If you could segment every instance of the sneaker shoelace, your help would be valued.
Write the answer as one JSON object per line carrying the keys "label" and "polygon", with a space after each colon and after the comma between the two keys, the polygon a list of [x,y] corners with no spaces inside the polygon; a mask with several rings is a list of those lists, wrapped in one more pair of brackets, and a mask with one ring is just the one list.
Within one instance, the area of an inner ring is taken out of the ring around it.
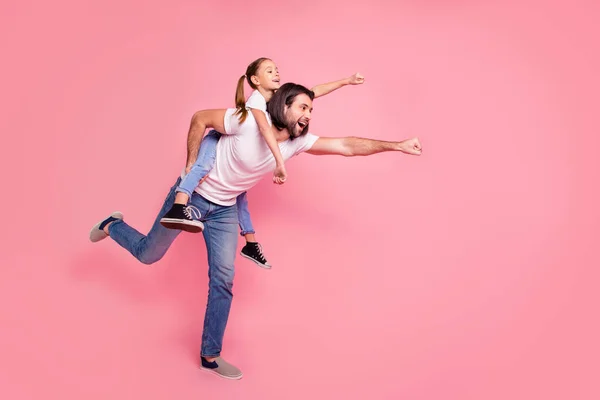
{"label": "sneaker shoelace", "polygon": [[262,246],[260,243],[256,243],[254,246],[257,256],[262,263],[266,262],[266,260],[262,252]]}
{"label": "sneaker shoelace", "polygon": [[194,206],[190,205],[183,209],[184,214],[189,218],[192,219],[199,220],[201,216],[201,214],[198,208]]}

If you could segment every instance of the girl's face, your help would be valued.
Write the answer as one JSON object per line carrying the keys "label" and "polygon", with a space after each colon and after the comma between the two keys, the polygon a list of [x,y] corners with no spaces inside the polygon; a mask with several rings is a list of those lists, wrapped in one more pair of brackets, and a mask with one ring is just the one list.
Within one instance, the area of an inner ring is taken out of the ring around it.
{"label": "girl's face", "polygon": [[262,87],[263,89],[268,90],[274,91],[280,88],[280,78],[278,70],[276,64],[271,60],[267,59],[261,63],[255,75],[251,76],[251,81],[258,87]]}

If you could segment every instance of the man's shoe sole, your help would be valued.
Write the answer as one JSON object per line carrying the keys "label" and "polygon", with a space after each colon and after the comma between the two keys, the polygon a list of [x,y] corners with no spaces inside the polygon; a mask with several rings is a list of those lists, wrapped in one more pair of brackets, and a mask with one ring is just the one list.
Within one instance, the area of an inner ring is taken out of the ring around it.
{"label": "man's shoe sole", "polygon": [[242,378],[243,377],[243,373],[238,376],[232,377],[224,375],[221,374],[216,371],[216,369],[206,368],[201,366],[200,369],[211,373],[216,375],[222,378],[232,380],[238,380]]}

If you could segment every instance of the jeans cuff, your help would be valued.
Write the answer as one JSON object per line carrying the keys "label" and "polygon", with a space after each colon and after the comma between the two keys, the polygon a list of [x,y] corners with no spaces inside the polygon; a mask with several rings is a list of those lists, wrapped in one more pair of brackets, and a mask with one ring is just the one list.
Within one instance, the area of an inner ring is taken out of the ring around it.
{"label": "jeans cuff", "polygon": [[253,230],[247,231],[243,231],[243,229],[240,233],[241,236],[245,236],[247,234],[254,234],[257,233]]}
{"label": "jeans cuff", "polygon": [[107,228],[108,234],[110,237],[110,232],[112,227],[113,227],[115,223],[124,222],[122,219],[116,219],[116,220],[109,223]]}
{"label": "jeans cuff", "polygon": [[177,187],[175,191],[177,192],[181,192],[186,194],[187,196],[191,198],[192,197],[192,193],[186,189],[185,188]]}

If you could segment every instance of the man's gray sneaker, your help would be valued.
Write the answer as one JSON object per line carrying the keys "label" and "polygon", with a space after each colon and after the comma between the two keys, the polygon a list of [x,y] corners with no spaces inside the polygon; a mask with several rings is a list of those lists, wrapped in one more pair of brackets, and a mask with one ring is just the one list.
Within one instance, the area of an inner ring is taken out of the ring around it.
{"label": "man's gray sneaker", "polygon": [[228,363],[220,357],[217,357],[213,362],[209,362],[203,357],[201,357],[201,369],[214,373],[218,375],[223,378],[235,380],[241,379],[243,375],[240,369]]}
{"label": "man's gray sneaker", "polygon": [[97,242],[104,239],[109,236],[103,230],[105,225],[116,220],[123,220],[123,214],[120,212],[113,212],[110,217],[106,218],[99,222],[91,229],[89,237],[91,242]]}

